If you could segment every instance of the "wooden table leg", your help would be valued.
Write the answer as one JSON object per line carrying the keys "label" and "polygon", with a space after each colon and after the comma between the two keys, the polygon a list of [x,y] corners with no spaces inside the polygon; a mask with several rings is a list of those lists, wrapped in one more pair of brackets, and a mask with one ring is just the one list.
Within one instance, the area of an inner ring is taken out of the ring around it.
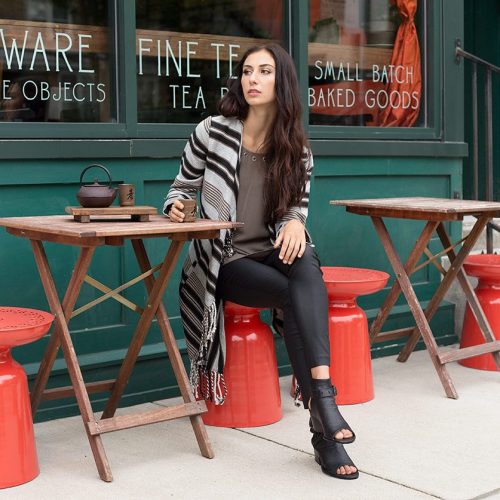
{"label": "wooden table leg", "polygon": [[[185,403],[196,401],[191,389],[188,376],[185,369],[168,317],[162,302],[160,302],[156,314],[157,319],[173,370]],[[213,458],[214,454],[211,444],[202,419],[200,415],[190,416],[191,423],[201,452],[204,457]],[[146,272],[151,266],[144,244],[142,240],[132,240],[133,248],[142,273]],[[151,276],[145,279],[145,283],[149,294],[151,294],[156,280]]]}
{"label": "wooden table leg", "polygon": [[385,225],[381,218],[375,217],[372,220],[390,262],[395,272],[403,293],[407,301],[418,328],[421,333],[429,354],[432,361],[448,397],[457,399],[458,395],[446,368],[446,365],[441,364],[438,358],[438,347],[432,334],[430,327],[411,284],[410,280],[398,255]]}
{"label": "wooden table leg", "polygon": [[[390,291],[386,297],[377,315],[370,328],[370,341],[373,343],[381,330],[401,292],[401,288],[397,278],[394,282]],[[428,244],[439,222],[428,221],[426,224],[410,254],[404,267],[408,277],[412,274],[417,263]]]}
{"label": "wooden table leg", "polygon": [[[463,290],[467,300],[477,322],[481,332],[486,342],[495,342],[496,338],[493,333],[490,325],[475,293],[470,283],[462,266],[461,266],[457,274],[457,278]],[[437,229],[437,231],[444,248],[448,248],[452,246],[450,239],[442,222]],[[494,361],[498,369],[500,370],[500,352],[492,352]],[[457,256],[452,248],[447,252],[451,264],[455,263]],[[465,359],[465,357],[461,357],[460,359]],[[466,357],[471,357],[471,354]]]}
{"label": "wooden table leg", "polygon": [[[485,215],[478,219],[472,229],[455,259],[430,300],[425,311],[425,316],[429,322],[437,310],[445,295],[462,266],[464,260],[469,254],[484,228],[489,220],[489,216]],[[398,360],[402,362],[406,361],[418,342],[420,335],[419,329],[415,329],[409,338],[398,356]]]}
{"label": "wooden table leg", "polygon": [[[50,308],[55,317],[63,352],[78,404],[85,426],[86,431],[100,477],[104,481],[110,482],[113,478],[100,435],[92,435],[89,430],[89,425],[96,422],[74,348],[70,335],[64,312],[59,299],[43,244],[37,240],[31,240],[32,247],[40,276]],[[75,268],[73,272],[81,276],[83,270]],[[78,264],[84,267],[84,261],[80,260]]]}
{"label": "wooden table leg", "polygon": [[[56,323],[52,332],[31,391],[31,405],[32,413],[34,416],[39,405],[60,346],[60,332],[59,323]],[[94,253],[95,247],[81,247],[79,256],[73,273],[70,280],[62,303],[62,307],[66,323],[68,323],[78,296],[86,274]]]}
{"label": "wooden table leg", "polygon": [[159,275],[149,296],[145,307],[137,326],[116,380],[112,391],[102,415],[101,419],[109,418],[113,416],[117,408],[119,402],[132,371],[151,324],[162,298],[183,246],[183,241],[171,241],[168,251],[163,261]]}

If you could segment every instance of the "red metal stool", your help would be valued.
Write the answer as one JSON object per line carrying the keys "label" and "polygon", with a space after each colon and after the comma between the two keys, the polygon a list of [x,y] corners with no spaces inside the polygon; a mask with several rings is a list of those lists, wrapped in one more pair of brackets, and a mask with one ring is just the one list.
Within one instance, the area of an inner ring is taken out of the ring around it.
{"label": "red metal stool", "polygon": [[[464,267],[466,273],[479,279],[475,292],[487,318],[496,339],[500,341],[500,255],[485,254],[468,256],[465,260]],[[460,348],[468,347],[481,344],[485,342],[469,305],[467,303],[460,344]],[[496,371],[497,369],[491,354],[481,355],[458,361],[461,365],[473,368],[484,370]]]}
{"label": "red metal stool", "polygon": [[12,347],[28,343],[36,340],[43,336],[49,329],[54,318],[52,314],[32,309],[9,307],[0,307],[0,488],[6,488],[22,484],[34,479],[39,473],[27,379],[24,369],[12,357],[10,351]]}
{"label": "red metal stool", "polygon": [[224,310],[225,318],[226,350],[226,361],[224,371],[224,375],[228,391],[227,399],[223,405],[215,405],[207,400],[208,412],[202,415],[204,423],[208,425],[224,427],[252,427],[266,425],[279,421],[282,417],[280,392],[277,365],[272,330],[260,318],[258,308],[245,307],[226,301]]}
{"label": "red metal stool", "polygon": [[331,356],[330,371],[332,382],[337,388],[338,393],[336,400],[338,404],[353,404],[365,402],[373,399],[374,393],[367,319],[363,310],[357,304],[355,299],[359,296],[374,293],[384,288],[387,283],[389,276],[386,272],[362,268],[340,267],[322,267],[323,275],[327,290],[329,301],[329,332]]}

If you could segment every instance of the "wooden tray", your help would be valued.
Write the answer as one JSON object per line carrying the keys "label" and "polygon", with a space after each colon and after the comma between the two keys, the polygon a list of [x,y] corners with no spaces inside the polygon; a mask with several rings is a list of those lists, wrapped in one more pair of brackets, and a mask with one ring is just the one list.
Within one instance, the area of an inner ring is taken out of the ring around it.
{"label": "wooden tray", "polygon": [[143,222],[149,222],[149,215],[157,215],[157,208],[149,206],[118,206],[102,208],[86,208],[79,206],[69,206],[65,208],[65,212],[74,216],[74,220],[78,222],[86,223],[90,222],[90,217],[98,217],[109,221],[109,216],[122,216],[117,221],[131,219],[123,217],[124,216],[130,216],[132,221]]}

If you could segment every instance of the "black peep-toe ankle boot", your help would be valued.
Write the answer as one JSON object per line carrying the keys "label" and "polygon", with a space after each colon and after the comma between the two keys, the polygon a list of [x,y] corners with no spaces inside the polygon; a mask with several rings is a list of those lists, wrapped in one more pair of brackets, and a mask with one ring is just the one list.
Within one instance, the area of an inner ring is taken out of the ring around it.
{"label": "black peep-toe ankle boot", "polygon": [[321,467],[322,471],[326,474],[336,478],[347,480],[356,479],[359,477],[359,471],[349,474],[342,474],[337,472],[340,467],[345,466],[351,466],[356,467],[345,450],[342,444],[334,441],[329,441],[325,440],[322,434],[314,431],[311,441],[314,449],[315,460]]}
{"label": "black peep-toe ankle boot", "polygon": [[[350,427],[340,413],[337,405],[335,399],[337,392],[335,386],[332,386],[330,379],[312,379],[311,387],[312,393],[309,408],[311,417],[310,422],[311,432],[314,432],[323,434],[323,439],[342,444],[348,444],[354,442],[356,436]],[[344,429],[352,432],[352,437],[341,439],[335,439],[335,434]]]}

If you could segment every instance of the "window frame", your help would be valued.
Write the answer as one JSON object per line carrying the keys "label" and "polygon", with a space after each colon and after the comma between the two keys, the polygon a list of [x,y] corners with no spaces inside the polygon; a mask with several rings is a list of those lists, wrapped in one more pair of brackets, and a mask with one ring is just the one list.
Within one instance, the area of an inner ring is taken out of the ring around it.
{"label": "window frame", "polygon": [[[173,122],[171,123],[137,123],[137,137],[149,139],[156,138],[160,139],[177,138],[188,138],[198,122]],[[292,31],[290,28],[290,22],[293,18],[293,6],[294,2],[291,0],[282,0],[283,4],[283,39],[287,49],[292,51],[292,42],[291,37]],[[134,11],[134,28],[135,26],[135,0],[133,0],[134,4],[133,13]],[[134,40],[136,35],[134,31]]]}
{"label": "window frame", "polygon": [[[115,72],[118,95],[116,100],[118,123],[0,123],[0,142],[4,143],[11,139],[51,139],[71,143],[68,139],[87,140],[119,141],[111,151],[127,151],[129,156],[135,156],[134,150],[144,152],[146,143],[158,150],[166,148],[164,143],[161,147],[158,140],[175,140],[180,142],[188,137],[196,123],[137,123],[137,75],[135,51],[136,35],[135,0],[114,0],[110,4],[115,34]],[[445,44],[452,43],[446,37],[448,29],[457,29],[457,23],[452,20],[454,6],[447,0],[427,2],[428,27],[427,48],[427,92],[429,120],[429,127],[391,128],[352,126],[308,125],[308,106],[304,106],[303,113],[306,130],[311,140],[353,140],[366,142],[383,141],[444,141],[447,134],[443,126],[443,116],[451,115],[444,108],[449,99],[460,94],[460,84],[453,91],[450,79],[446,89],[442,68],[445,63],[448,71],[454,63],[441,60]],[[295,61],[298,72],[301,95],[304,103],[308,103],[308,77],[307,56],[309,3],[284,0],[284,39]],[[458,125],[447,122],[446,128],[455,129]],[[457,133],[453,132],[449,135],[458,142]],[[460,109],[451,112],[455,117]],[[464,151],[462,144],[457,150]]]}
{"label": "window frame", "polygon": [[119,115],[123,105],[122,101],[124,92],[120,92],[122,82],[118,72],[124,65],[125,57],[124,36],[124,30],[120,29],[120,11],[127,9],[126,4],[131,3],[130,0],[123,0],[124,5],[122,10],[118,6],[118,0],[113,0],[109,2],[109,16],[110,22],[109,27],[114,44],[114,52],[110,53],[110,65],[115,85],[112,91],[116,93],[116,107],[117,121],[108,123],[96,122],[63,122],[59,123],[47,122],[14,122],[0,123],[0,137],[7,139],[46,139],[50,138],[59,139],[69,139],[76,138],[95,139],[104,137],[108,139],[117,138],[128,138],[128,133],[126,127]]}
{"label": "window frame", "polygon": [[[305,121],[310,139],[339,139],[392,140],[396,139],[405,140],[438,140],[442,138],[442,117],[440,99],[440,74],[442,47],[440,35],[440,28],[442,24],[442,9],[437,7],[439,2],[430,2],[426,0],[424,5],[426,21],[424,33],[419,33],[419,44],[424,53],[423,59],[427,72],[427,79],[422,81],[425,85],[423,92],[425,96],[428,116],[428,127],[385,127],[361,126],[309,125],[309,106],[304,106]],[[306,45],[305,58],[300,62],[305,66],[301,72],[301,85],[305,87],[304,102],[308,103],[308,46],[306,37]],[[308,33],[309,25],[309,3],[298,6],[301,11],[296,14],[301,21],[300,32]]]}

